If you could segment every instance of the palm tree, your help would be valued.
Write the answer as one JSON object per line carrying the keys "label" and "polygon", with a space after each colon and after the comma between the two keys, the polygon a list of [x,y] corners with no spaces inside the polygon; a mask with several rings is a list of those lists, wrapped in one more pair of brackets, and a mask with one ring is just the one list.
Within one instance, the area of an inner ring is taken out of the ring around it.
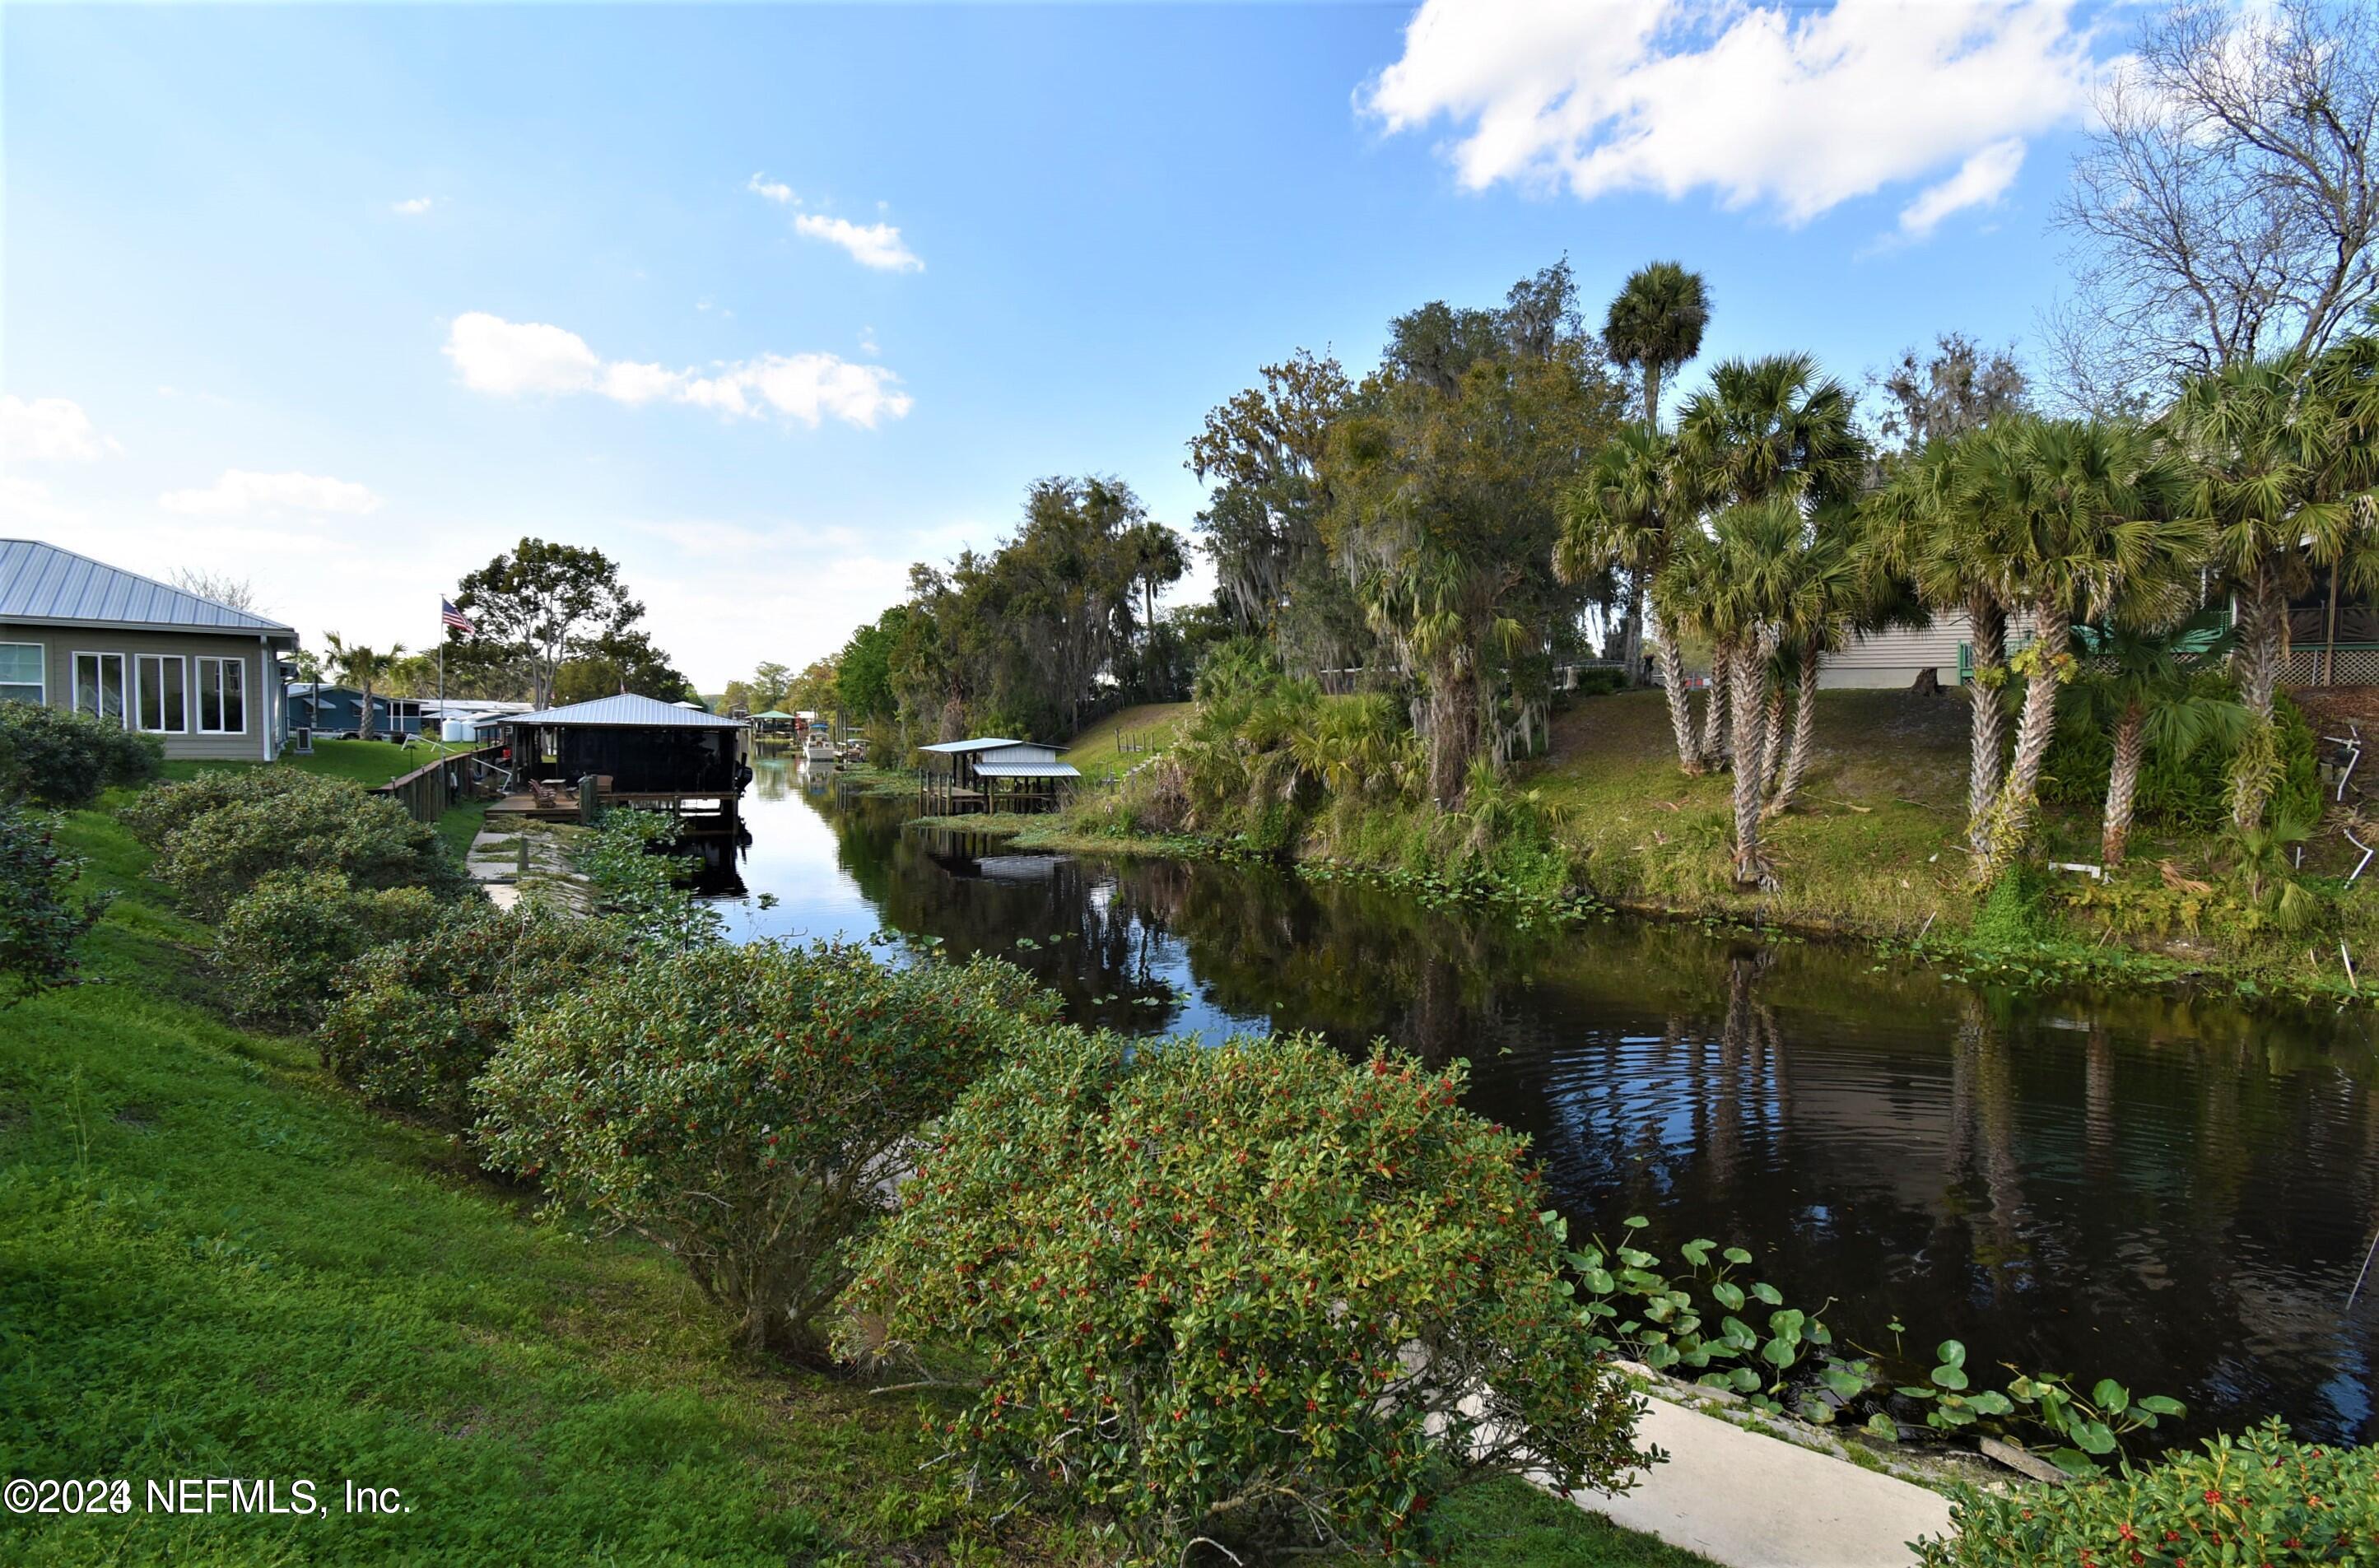
{"label": "palm tree", "polygon": [[[1595,455],[1584,478],[1564,498],[1561,536],[1554,556],[1555,571],[1566,582],[1576,582],[1613,567],[1626,570],[1631,581],[1630,627],[1639,620],[1640,594],[1652,592],[1669,556],[1673,528],[1694,526],[1693,497],[1679,488],[1691,477],[1676,464],[1675,445],[1648,426],[1629,426]],[[1709,763],[1696,734],[1681,655],[1673,631],[1660,639],[1657,653],[1680,765],[1687,775],[1699,775]],[[1635,656],[1628,655],[1631,677]]]}
{"label": "palm tree", "polygon": [[407,651],[401,643],[381,653],[361,644],[348,644],[337,633],[326,633],[325,641],[340,681],[356,687],[360,694],[359,738],[373,740],[376,728],[373,708],[373,687]]}
{"label": "palm tree", "polygon": [[1733,804],[1734,823],[1733,877],[1740,889],[1772,888],[1776,883],[1760,844],[1759,829],[1771,746],[1782,741],[1769,732],[1766,679],[1805,568],[1809,528],[1793,497],[1773,495],[1726,508],[1716,516],[1708,533],[1681,542],[1670,573],[1661,577],[1660,608],[1666,624],[1709,637],[1714,646],[1714,670],[1729,683],[1734,742]]}
{"label": "palm tree", "polygon": [[[1655,261],[1633,272],[1608,308],[1603,336],[1605,350],[1618,365],[1641,370],[1645,402],[1644,427],[1654,435],[1659,433],[1660,392],[1665,377],[1697,356],[1709,316],[1709,294],[1703,277],[1674,261]],[[1631,573],[1622,654],[1630,684],[1634,684],[1640,663],[1644,609],[1652,587],[1649,575]],[[1673,659],[1663,664],[1663,679],[1670,680]],[[1698,770],[1688,761],[1687,772]]]}
{"label": "palm tree", "polygon": [[1853,423],[1851,395],[1840,382],[1821,373],[1813,356],[1793,354],[1722,362],[1714,368],[1709,387],[1692,395],[1681,411],[1678,428],[1680,456],[1700,477],[1703,488],[1732,501],[1753,501],[1779,492],[1817,503],[1854,496],[1864,467],[1865,451]]}
{"label": "palm tree", "polygon": [[2285,655],[2287,600],[2308,585],[2314,569],[2362,563],[2373,533],[2372,488],[2379,462],[2370,437],[2379,433],[2370,371],[2374,351],[2367,340],[2354,340],[2311,364],[2296,356],[2229,366],[2189,383],[2166,417],[2166,429],[2192,466],[2188,511],[2212,529],[2213,563],[2231,586],[2236,603],[2240,693],[2256,728],[2233,754],[2231,818],[2240,831],[2259,826],[2279,767],[2273,713]]}
{"label": "palm tree", "polygon": [[1770,742],[1770,794],[1762,814],[1772,817],[1791,809],[1809,755],[1822,657],[1839,648],[1854,629],[1879,621],[1883,597],[1871,556],[1861,548],[1859,515],[1851,506],[1839,503],[1818,513],[1793,561],[1793,583],[1781,628],[1780,646],[1791,668],[1779,670],[1775,691],[1780,696],[1788,673],[1796,686],[1790,743],[1779,757],[1774,741]]}
{"label": "palm tree", "polygon": [[[1673,490],[1703,506],[1742,505],[1781,497],[1804,509],[1845,499],[1854,492],[1864,465],[1864,448],[1852,422],[1851,397],[1839,382],[1821,374],[1813,356],[1798,354],[1722,362],[1713,368],[1710,385],[1689,398],[1681,412],[1673,472]],[[1730,729],[1740,730],[1764,717],[1744,714],[1723,666],[1713,666],[1714,687],[1710,709],[1727,708]],[[1712,764],[1727,747],[1706,737],[1701,750]],[[1733,744],[1734,766],[1744,766],[1745,748]]]}
{"label": "palm tree", "polygon": [[2150,629],[2119,621],[2094,632],[2093,669],[2077,687],[2083,712],[2111,728],[2112,757],[2103,815],[2101,858],[2108,868],[2123,863],[2138,783],[2148,752],[2185,757],[2210,741],[2235,744],[2249,727],[2249,711],[2242,703],[2195,690],[2193,677],[2228,654],[2228,638],[2204,626],[2201,616],[2175,627]]}
{"label": "palm tree", "polygon": [[1994,517],[1984,509],[1989,493],[1968,482],[1986,437],[1980,428],[1952,440],[1932,441],[1895,470],[1887,487],[1868,501],[1870,545],[1886,569],[1906,577],[1924,604],[1937,612],[1961,611],[1969,626],[1972,675],[1966,688],[1970,708],[1969,844],[1979,854],[1986,818],[2004,777],[2008,725],[2007,708],[2009,606],[2002,593],[2004,558],[1994,536]]}
{"label": "palm tree", "polygon": [[1976,883],[1992,884],[2027,850],[2036,813],[2039,776],[2055,730],[2058,689],[2072,678],[2071,631],[2075,618],[2102,619],[2122,608],[2124,590],[2180,579],[2202,559],[2202,531],[2174,521],[2185,497],[2185,473],[2146,433],[2126,424],[2025,417],[1995,425],[1979,440],[1962,479],[1976,511],[1994,519],[1988,544],[1996,551],[1999,597],[2029,618],[2035,640],[2010,663],[2023,677],[2023,698],[2009,772],[1985,814],[1974,853]]}

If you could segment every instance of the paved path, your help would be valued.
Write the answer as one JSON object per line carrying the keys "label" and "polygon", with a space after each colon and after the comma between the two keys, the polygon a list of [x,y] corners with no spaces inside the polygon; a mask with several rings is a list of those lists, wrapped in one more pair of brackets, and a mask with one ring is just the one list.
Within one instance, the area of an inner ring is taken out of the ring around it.
{"label": "paved path", "polygon": [[1668,1462],[1649,1467],[1642,1485],[1621,1496],[1576,1493],[1573,1500],[1626,1526],[1704,1555],[1729,1568],[1904,1568],[1915,1560],[1905,1542],[1949,1530],[1949,1501],[1928,1490],[1654,1397],[1637,1429],[1638,1439],[1666,1451]]}

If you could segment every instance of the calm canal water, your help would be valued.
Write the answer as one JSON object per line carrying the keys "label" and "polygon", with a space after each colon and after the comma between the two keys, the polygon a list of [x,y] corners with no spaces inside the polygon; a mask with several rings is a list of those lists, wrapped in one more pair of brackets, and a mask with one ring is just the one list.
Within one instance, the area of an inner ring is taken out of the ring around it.
{"label": "calm canal water", "polygon": [[1353,1050],[1382,1035],[1432,1063],[1468,1058],[1474,1108],[1529,1136],[1576,1238],[1646,1214],[1659,1252],[1698,1236],[1743,1245],[1795,1305],[1825,1300],[1839,1336],[1888,1352],[1895,1317],[1914,1347],[1957,1336],[1976,1363],[2103,1377],[2187,1401],[2193,1432],[2278,1413],[2320,1441],[2379,1441],[2379,1277],[2345,1306],[2379,1215],[2379,1043],[2370,1019],[2158,996],[1981,990],[1849,947],[1730,939],[1693,928],[1624,921],[1530,935],[1365,888],[1310,884],[1266,868],[1019,854],[973,838],[902,828],[906,802],[839,796],[766,759],[745,805],[753,840],[739,867],[748,895],[720,903],[737,936],[941,937],[950,951],[1008,956],[1064,995],[1075,1019],[1136,1032],[1315,1030]]}

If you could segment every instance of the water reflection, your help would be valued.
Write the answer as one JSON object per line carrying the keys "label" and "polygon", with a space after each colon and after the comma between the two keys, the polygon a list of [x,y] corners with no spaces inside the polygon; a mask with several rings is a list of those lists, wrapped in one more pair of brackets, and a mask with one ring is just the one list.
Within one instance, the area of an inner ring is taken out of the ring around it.
{"label": "water reflection", "polygon": [[1645,1214],[1660,1244],[1709,1236],[1752,1247],[1765,1273],[1796,1300],[1838,1296],[1837,1328],[1884,1351],[1895,1316],[1923,1343],[1959,1336],[1976,1360],[2104,1377],[2190,1401],[2196,1430],[2275,1410],[2324,1441],[2379,1439],[2373,1405],[2379,1295],[2343,1304],[2379,1215],[2379,1055],[2366,1019],[2256,1010],[2210,999],[1982,992],[1844,947],[1725,940],[1688,928],[1619,923],[1561,933],[1513,933],[1490,921],[1440,917],[1369,888],[1304,883],[1264,868],[1103,862],[1017,853],[973,836],[900,830],[906,803],[853,798],[766,767],[748,804],[753,838],[739,868],[754,897],[722,905],[737,935],[937,937],[955,952],[1009,956],[1066,996],[1072,1017],[1137,1031],[1310,1028],[1353,1050],[1380,1036],[1432,1062],[1468,1058],[1477,1108],[1529,1135],[1576,1235]]}

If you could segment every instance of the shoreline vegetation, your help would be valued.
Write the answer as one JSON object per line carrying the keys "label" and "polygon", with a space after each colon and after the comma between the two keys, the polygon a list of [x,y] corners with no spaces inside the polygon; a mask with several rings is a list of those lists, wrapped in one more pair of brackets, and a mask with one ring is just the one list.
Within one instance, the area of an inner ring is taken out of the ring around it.
{"label": "shoreline vegetation", "polygon": [[[551,1183],[490,1172],[448,1107],[417,1091],[460,1082],[438,1053],[442,1030],[508,1031],[509,986],[487,986],[508,964],[485,943],[538,942],[556,978],[610,940],[615,918],[541,927],[537,916],[472,915],[375,949],[331,986],[333,1018],[318,1038],[240,1019],[226,966],[282,954],[270,977],[321,999],[302,976],[335,971],[329,948],[272,945],[243,959],[231,928],[197,918],[187,891],[163,882],[188,814],[148,790],[124,790],[43,816],[68,898],[92,916],[75,938],[74,973],[45,979],[0,1015],[0,1302],[18,1337],[0,1373],[14,1474],[133,1478],[135,1514],[9,1521],[17,1562],[224,1562],[407,1559],[743,1563],[1066,1565],[1114,1560],[1096,1521],[1054,1499],[995,1510],[936,1465],[971,1383],[894,1387],[905,1378],[740,1349],[699,1281],[660,1239],[555,1210]],[[1702,1560],[1504,1477],[1449,1494],[1438,1511],[1441,1538],[1460,1562],[1493,1568],[1708,1568]],[[321,1519],[290,1514],[162,1518],[138,1510],[139,1478],[179,1474],[306,1477],[338,1515],[339,1478],[402,1492],[404,1509]],[[384,817],[353,792],[381,757],[312,758],[310,789]],[[154,789],[199,787],[237,805],[291,770],[205,769]],[[401,1094],[341,1061],[343,1040],[408,1067]],[[586,979],[517,988],[565,997]],[[231,908],[273,917],[283,908],[240,897]],[[709,957],[688,949],[676,962],[706,973]],[[391,897],[420,903],[431,895],[401,882]]]}
{"label": "shoreline vegetation", "polygon": [[[1682,777],[1673,765],[1661,694],[1647,690],[1586,697],[1552,718],[1548,756],[1512,767],[1503,804],[1486,827],[1396,801],[1344,801],[1323,788],[1306,790],[1287,825],[1152,831],[1147,778],[1090,791],[1059,814],[922,817],[914,826],[1003,835],[1023,850],[1182,859],[1262,860],[1289,865],[1302,877],[1367,879],[1435,904],[1503,909],[1530,923],[1614,914],[1863,943],[1966,973],[2013,983],[2088,982],[2150,987],[2193,985],[2345,1006],[2379,1000],[2361,955],[2379,951],[2379,921],[2342,881],[2355,858],[2336,842],[2306,848],[2302,880],[2326,899],[2332,924],[2307,934],[2257,928],[2222,866],[2226,848],[2215,834],[2148,821],[2136,829],[2129,872],[2027,871],[1978,899],[1963,876],[1965,701],[1954,694],[1847,689],[1820,694],[1802,798],[1765,833],[1781,874],[1775,887],[1740,890],[1726,874],[1727,778]],[[2046,862],[2095,865],[2096,822],[2085,812],[2049,808],[2042,825]]]}

